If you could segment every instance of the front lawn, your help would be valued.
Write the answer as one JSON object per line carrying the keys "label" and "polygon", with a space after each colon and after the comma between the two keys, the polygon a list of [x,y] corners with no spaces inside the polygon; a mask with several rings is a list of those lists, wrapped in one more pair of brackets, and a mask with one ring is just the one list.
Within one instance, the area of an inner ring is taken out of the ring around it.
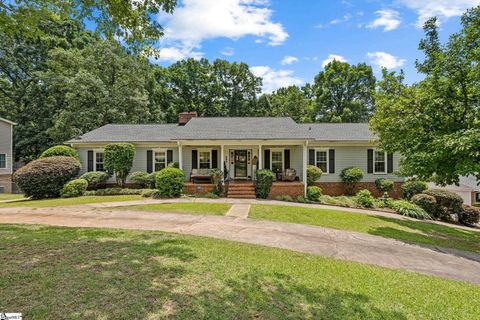
{"label": "front lawn", "polygon": [[433,245],[458,249],[476,252],[480,252],[480,232],[466,230],[457,228],[419,221],[413,221],[362,214],[337,210],[306,208],[291,206],[259,205],[252,205],[249,215],[250,218],[258,219],[262,219],[320,226],[330,228],[360,232],[404,241],[412,243]]}
{"label": "front lawn", "polygon": [[25,319],[63,318],[74,319],[152,319],[165,318],[188,319],[307,319],[476,319],[480,313],[480,286],[407,272],[320,257],[284,250],[198,237],[152,232],[94,229],[62,228],[39,226],[0,225],[0,260],[3,264],[0,273],[0,310],[23,313]]}
{"label": "front lawn", "polygon": [[150,204],[130,206],[122,207],[124,209],[133,210],[148,211],[159,212],[182,213],[196,214],[207,215],[225,215],[227,211],[231,208],[231,204],[221,203],[160,203],[156,204]]}
{"label": "front lawn", "polygon": [[24,198],[23,194],[16,194],[0,193],[0,201],[11,200],[22,199]]}
{"label": "front lawn", "polygon": [[57,206],[78,205],[93,203],[110,202],[140,200],[145,199],[138,195],[117,195],[115,196],[86,196],[74,198],[60,198],[56,199],[34,200],[30,200],[18,201],[6,203],[0,203],[0,208],[11,207],[18,207],[22,206],[33,207],[53,207]]}

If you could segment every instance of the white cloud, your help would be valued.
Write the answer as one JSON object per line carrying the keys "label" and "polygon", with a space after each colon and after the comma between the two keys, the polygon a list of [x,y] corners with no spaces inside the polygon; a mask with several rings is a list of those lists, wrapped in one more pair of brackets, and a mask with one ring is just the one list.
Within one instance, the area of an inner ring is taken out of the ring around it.
{"label": "white cloud", "polygon": [[330,23],[324,24],[319,24],[314,27],[316,28],[321,28],[319,29],[327,28],[332,25],[335,25],[347,22],[348,21],[352,18],[352,15],[348,13],[349,14],[346,14],[341,18],[334,19],[329,22]]}
{"label": "white cloud", "polygon": [[286,56],[282,59],[281,64],[284,65],[289,65],[293,63],[298,62],[298,58],[293,56]]}
{"label": "white cloud", "polygon": [[275,70],[267,66],[254,66],[250,68],[253,74],[263,79],[263,83],[262,92],[269,93],[278,89],[282,87],[294,85],[300,85],[304,83],[303,80],[293,75],[293,70]]}
{"label": "white cloud", "polygon": [[406,0],[399,0],[399,2],[403,4],[410,9],[415,10],[418,16],[417,23],[417,27],[422,27],[425,21],[431,17],[436,16],[439,18],[439,22],[442,22],[452,17],[459,16],[464,13],[468,9],[480,5],[480,1],[478,0]]}
{"label": "white cloud", "polygon": [[186,47],[166,47],[160,49],[160,54],[159,58],[153,60],[156,61],[162,61],[175,62],[183,59],[190,58],[199,59],[203,57],[203,52],[196,51],[192,48]]}
{"label": "white cloud", "polygon": [[331,62],[335,60],[341,62],[347,62],[347,59],[342,56],[334,54],[330,54],[326,59],[322,61],[322,67],[324,67],[330,63]]}
{"label": "white cloud", "polygon": [[222,55],[228,56],[232,56],[234,53],[234,48],[230,47],[225,47],[221,52]]}
{"label": "white cloud", "polygon": [[372,64],[376,65],[379,67],[383,67],[387,69],[394,69],[403,66],[406,60],[405,59],[401,59],[390,54],[385,52],[370,52],[366,54],[368,55],[367,56],[370,60]]}
{"label": "white cloud", "polygon": [[379,17],[373,21],[369,24],[366,26],[369,28],[376,28],[383,27],[384,31],[388,31],[395,30],[401,24],[401,20],[397,11],[388,9],[384,9],[386,10],[379,10],[374,13]]}

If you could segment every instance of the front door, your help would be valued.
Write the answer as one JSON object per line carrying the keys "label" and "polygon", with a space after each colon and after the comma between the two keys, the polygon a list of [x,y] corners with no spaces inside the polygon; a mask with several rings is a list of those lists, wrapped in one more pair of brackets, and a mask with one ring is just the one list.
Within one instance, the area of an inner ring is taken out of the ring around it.
{"label": "front door", "polygon": [[235,159],[234,168],[235,177],[238,178],[246,178],[247,176],[247,150],[235,150],[234,155]]}

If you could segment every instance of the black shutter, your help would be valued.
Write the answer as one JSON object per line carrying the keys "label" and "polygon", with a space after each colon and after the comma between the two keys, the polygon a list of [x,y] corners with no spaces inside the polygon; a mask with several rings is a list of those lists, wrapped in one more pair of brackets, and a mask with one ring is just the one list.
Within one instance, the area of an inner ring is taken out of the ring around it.
{"label": "black shutter", "polygon": [[373,149],[368,149],[367,152],[367,173],[373,173]]}
{"label": "black shutter", "polygon": [[192,169],[197,169],[198,167],[198,151],[196,150],[192,150]]}
{"label": "black shutter", "polygon": [[285,169],[289,169],[290,167],[290,151],[289,149],[285,149],[284,152],[284,167]]}
{"label": "black shutter", "polygon": [[211,153],[212,159],[211,164],[212,162],[212,169],[218,168],[218,150],[213,149]]}
{"label": "black shutter", "polygon": [[328,167],[329,173],[335,173],[335,149],[329,149],[329,169]]}
{"label": "black shutter", "polygon": [[269,149],[265,149],[264,152],[264,168],[266,169],[270,169],[270,151]]}
{"label": "black shutter", "polygon": [[153,151],[151,150],[147,150],[147,173],[152,173],[153,171]]}
{"label": "black shutter", "polygon": [[167,150],[167,165],[173,162],[173,150]]}
{"label": "black shutter", "polygon": [[94,171],[94,151],[92,150],[88,150],[87,153],[87,171],[90,172]]}
{"label": "black shutter", "polygon": [[393,153],[388,153],[387,156],[387,173],[393,173]]}
{"label": "black shutter", "polygon": [[316,165],[315,162],[315,150],[313,149],[309,149],[309,157],[308,164],[311,165]]}

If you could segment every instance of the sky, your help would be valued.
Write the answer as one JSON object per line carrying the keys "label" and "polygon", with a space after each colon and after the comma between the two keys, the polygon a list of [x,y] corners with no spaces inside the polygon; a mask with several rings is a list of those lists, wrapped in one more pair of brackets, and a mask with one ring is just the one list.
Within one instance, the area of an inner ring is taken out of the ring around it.
{"label": "sky", "polygon": [[165,35],[160,41],[160,58],[152,62],[165,66],[188,57],[214,59],[220,58],[233,62],[246,62],[254,74],[263,78],[263,92],[270,92],[283,86],[304,84],[313,80],[329,61],[335,59],[353,64],[365,62],[373,66],[376,77],[380,77],[382,66],[392,71],[404,70],[407,82],[412,83],[423,79],[415,70],[415,59],[422,59],[422,54],[418,49],[418,44],[423,35],[422,25],[425,20],[434,15],[439,19],[441,41],[447,41],[449,36],[460,29],[460,16],[467,9],[480,4],[480,0],[293,0],[179,0],[179,4],[172,15],[163,14],[156,17],[165,30]]}

